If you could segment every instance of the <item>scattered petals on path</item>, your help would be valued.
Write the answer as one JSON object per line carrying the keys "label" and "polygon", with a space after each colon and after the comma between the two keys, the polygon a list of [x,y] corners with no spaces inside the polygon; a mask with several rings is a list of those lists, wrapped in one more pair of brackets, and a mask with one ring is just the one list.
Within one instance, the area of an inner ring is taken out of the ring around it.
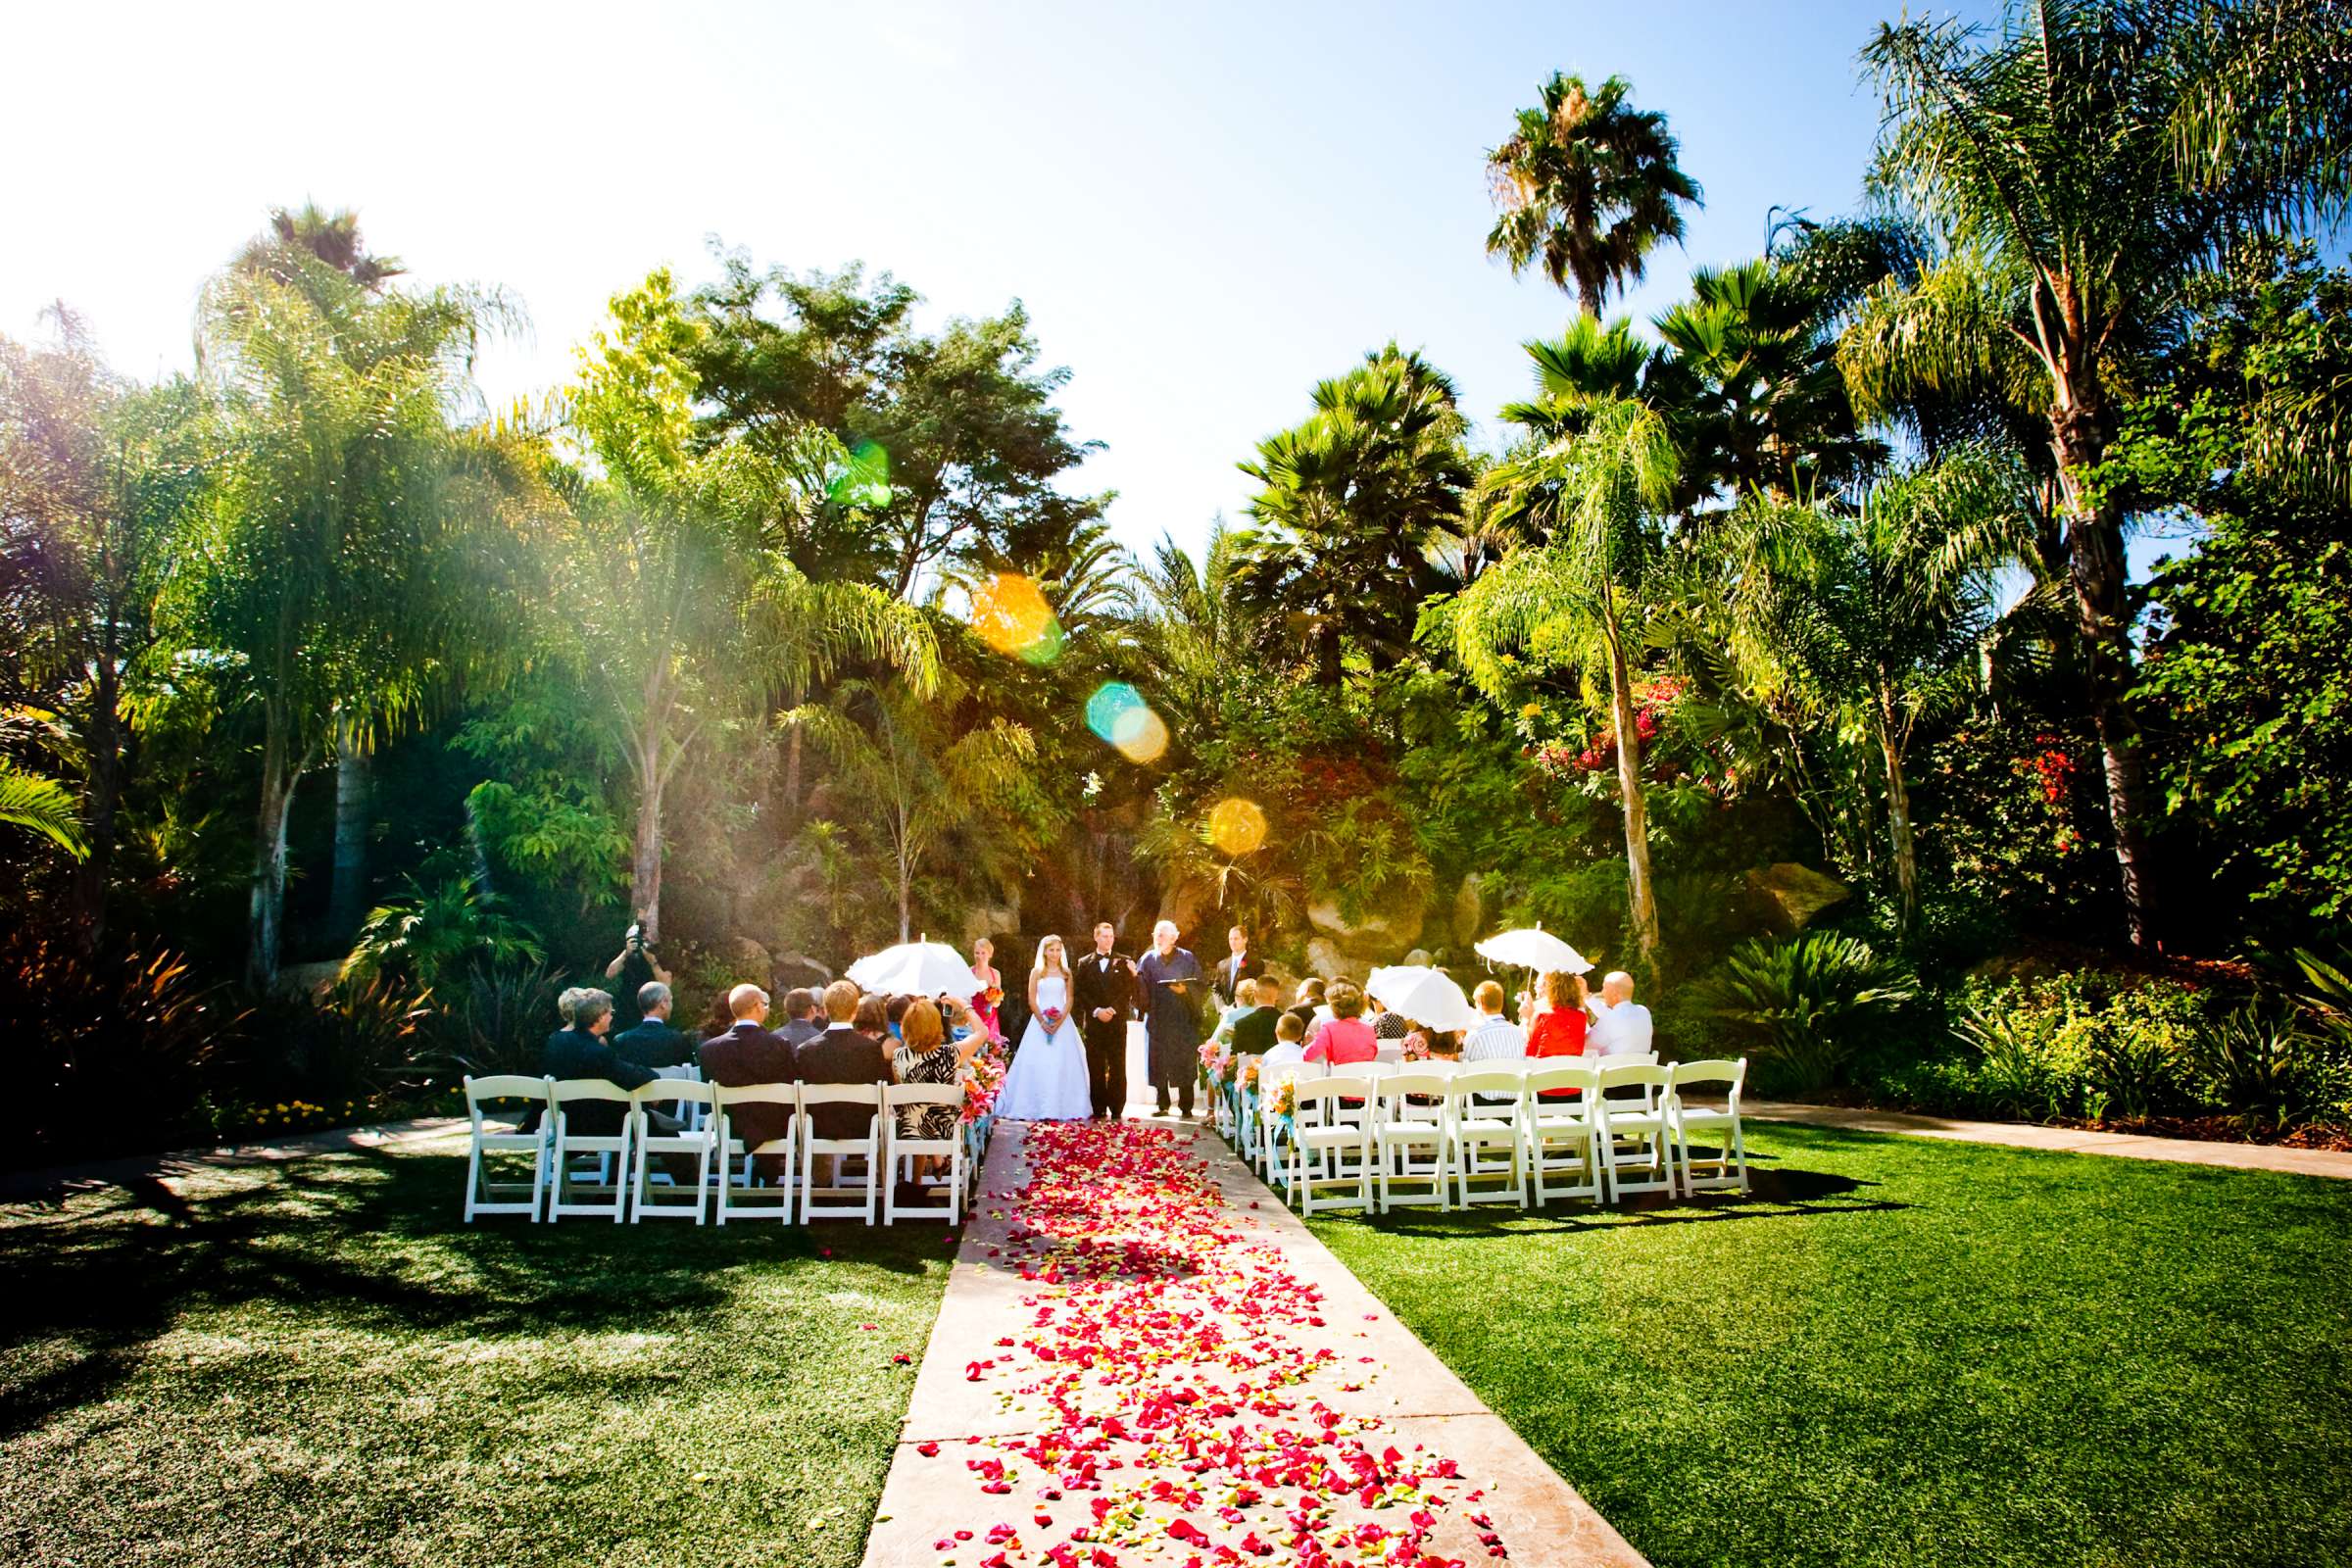
{"label": "scattered petals on path", "polygon": [[[1321,1290],[1289,1272],[1280,1249],[1249,1236],[1185,1131],[1131,1122],[1032,1124],[1025,1139],[1026,1186],[986,1199],[1010,1225],[999,1266],[1036,1287],[1021,1298],[1027,1327],[962,1370],[1034,1422],[1023,1436],[974,1439],[964,1463],[977,1518],[1008,1566],[1168,1562],[1196,1568],[1263,1563],[1324,1568],[1462,1568],[1429,1547],[1441,1518],[1466,1499],[1452,1460],[1389,1441],[1380,1418],[1339,1410],[1301,1385],[1340,1364],[1342,1329],[1326,1322]],[[1493,1559],[1508,1553],[1485,1520],[1463,1520]],[[1350,1392],[1374,1375],[1351,1350],[1350,1383],[1319,1385]]]}

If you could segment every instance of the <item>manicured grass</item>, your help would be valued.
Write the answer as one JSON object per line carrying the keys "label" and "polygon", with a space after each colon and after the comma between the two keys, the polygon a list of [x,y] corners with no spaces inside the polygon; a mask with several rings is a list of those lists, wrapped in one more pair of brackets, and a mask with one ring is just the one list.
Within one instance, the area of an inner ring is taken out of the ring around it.
{"label": "manicured grass", "polygon": [[2352,1183],[1768,1125],[1754,1130],[1761,1193],[1613,1213],[1585,1207],[1316,1220],[1317,1234],[1503,1417],[1660,1568],[1806,1564],[2295,1565],[2352,1562]]}
{"label": "manicured grass", "polygon": [[0,1221],[0,1561],[45,1564],[851,1564],[858,1561],[913,1381],[892,1352],[919,1359],[953,1258],[939,1226],[787,1230],[773,1223],[710,1228],[457,1219],[463,1168],[449,1153],[337,1156],[72,1199],[64,1209],[8,1206]]}

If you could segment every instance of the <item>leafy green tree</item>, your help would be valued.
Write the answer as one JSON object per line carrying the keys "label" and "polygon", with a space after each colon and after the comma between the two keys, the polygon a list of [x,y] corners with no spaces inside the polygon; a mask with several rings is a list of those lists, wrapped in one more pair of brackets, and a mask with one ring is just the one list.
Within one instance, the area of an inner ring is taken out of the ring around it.
{"label": "leafy green tree", "polygon": [[1487,172],[1499,213],[1485,244],[1489,255],[1504,257],[1516,274],[1537,264],[1555,287],[1575,293],[1584,316],[1598,320],[1609,291],[1642,278],[1648,254],[1662,242],[1682,243],[1685,208],[1701,205],[1701,188],[1678,167],[1679,148],[1662,113],[1634,110],[1628,80],[1613,75],[1592,91],[1580,76],[1556,73],[1540,89],[1540,105],[1519,111],[1514,134],[1488,154]]}
{"label": "leafy green tree", "polygon": [[1664,418],[1644,402],[1621,397],[1588,404],[1577,430],[1517,449],[1487,475],[1481,487],[1496,510],[1535,521],[1544,542],[1516,552],[1478,578],[1450,607],[1451,649],[1475,686],[1490,699],[1508,702],[1527,678],[1564,671],[1590,681],[1603,691],[1616,744],[1630,915],[1641,952],[1654,973],[1660,946],[1634,677],[1653,608],[1644,592],[1661,570],[1665,549],[1661,514],[1674,493],[1680,465],[1676,444]]}
{"label": "leafy green tree", "polygon": [[1886,99],[1886,122],[1871,185],[1881,200],[1918,216],[1943,251],[1912,283],[1874,289],[1842,342],[1841,362],[1865,415],[1887,406],[1903,386],[1997,385],[2042,409],[2061,479],[2068,559],[2132,942],[2152,940],[2157,901],[2148,866],[2145,756],[2131,704],[2132,657],[2124,548],[2125,497],[2100,477],[2132,357],[2175,327],[2191,278],[2240,237],[2341,214],[2352,180],[2352,93],[2343,89],[2341,7],[2332,0],[2254,0],[2229,5],[2151,0],[2018,0],[1996,35],[1955,21],[1909,21],[1883,26],[1862,53]]}
{"label": "leafy green tree", "polygon": [[1430,545],[1460,516],[1467,487],[1475,476],[1452,382],[1420,357],[1390,344],[1344,376],[1320,382],[1313,393],[1315,413],[1299,425],[1260,441],[1256,460],[1239,466],[1261,487],[1248,505],[1255,526],[1231,541],[1233,592],[1272,628],[1282,628],[1310,652],[1317,681],[1330,688],[1341,684],[1343,653],[1350,637],[1365,649],[1376,670],[1393,667],[1410,647],[1415,600],[1431,585]]}
{"label": "leafy green tree", "polygon": [[281,951],[287,814],[300,776],[358,728],[373,732],[414,718],[464,663],[493,646],[498,628],[463,536],[482,513],[453,498],[460,415],[470,399],[469,365],[480,336],[508,316],[497,298],[462,288],[376,289],[319,259],[303,243],[271,245],[267,238],[215,279],[205,292],[199,339],[204,372],[222,408],[226,446],[182,560],[164,587],[161,610],[178,644],[232,663],[263,727],[247,978],[258,987],[274,978]]}
{"label": "leafy green tree", "polygon": [[782,721],[805,729],[838,773],[830,807],[881,848],[892,865],[900,942],[913,936],[917,878],[947,866],[951,853],[984,862],[1002,877],[1042,842],[1027,826],[1042,804],[1033,770],[1038,748],[1031,731],[997,716],[956,734],[950,726],[944,702],[928,701],[903,684],[849,680],[837,686],[830,704],[793,710]]}
{"label": "leafy green tree", "polygon": [[133,707],[155,690],[151,655],[160,635],[153,609],[175,539],[202,488],[207,411],[194,385],[184,380],[137,388],[108,374],[73,318],[61,313],[58,347],[39,352],[0,339],[0,620],[14,649],[5,697],[25,709],[57,712],[81,777],[78,823],[69,838],[77,855],[66,913],[83,953],[95,951],[104,937],[121,805],[137,772],[140,739],[132,720]]}
{"label": "leafy green tree", "polygon": [[743,442],[699,447],[695,426],[693,350],[703,330],[664,270],[656,270],[639,287],[613,298],[612,323],[582,351],[570,417],[603,472],[575,501],[579,545],[568,555],[553,629],[597,686],[631,772],[636,811],[629,899],[652,938],[660,937],[664,795],[699,738],[711,724],[760,717],[760,703],[775,693],[798,694],[851,660],[906,669],[920,691],[937,679],[937,652],[930,629],[916,610],[862,584],[812,582],[778,546],[777,530],[808,505],[799,470]]}

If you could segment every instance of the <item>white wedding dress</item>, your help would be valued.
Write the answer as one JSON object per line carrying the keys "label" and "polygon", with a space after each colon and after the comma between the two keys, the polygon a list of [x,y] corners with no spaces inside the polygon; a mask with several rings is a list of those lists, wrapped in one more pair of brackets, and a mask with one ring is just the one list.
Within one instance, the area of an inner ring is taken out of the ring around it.
{"label": "white wedding dress", "polygon": [[1064,1015],[1057,1030],[1048,1035],[1039,1016],[1032,1013],[995,1104],[996,1114],[1004,1118],[1030,1120],[1081,1120],[1089,1118],[1092,1107],[1087,1064],[1078,1022],[1068,1015],[1068,986],[1065,977],[1048,974],[1036,983],[1038,1010],[1060,1010]]}

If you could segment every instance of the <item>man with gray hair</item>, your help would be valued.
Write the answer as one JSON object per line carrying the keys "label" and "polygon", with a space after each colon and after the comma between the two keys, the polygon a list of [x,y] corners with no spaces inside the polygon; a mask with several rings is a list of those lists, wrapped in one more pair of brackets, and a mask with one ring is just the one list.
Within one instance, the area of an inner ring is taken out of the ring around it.
{"label": "man with gray hair", "polygon": [[695,1042],[668,1022],[674,1005],[671,987],[659,980],[646,983],[639,988],[637,1000],[642,1018],[639,1023],[612,1036],[613,1049],[623,1058],[656,1069],[679,1066],[694,1059]]}
{"label": "man with gray hair", "polygon": [[1136,964],[1137,987],[1147,1025],[1149,1076],[1153,1087],[1158,1114],[1167,1115],[1173,1091],[1185,1118],[1193,1117],[1201,1013],[1209,985],[1194,954],[1177,946],[1179,931],[1174,922],[1162,918],[1153,929],[1153,949]]}
{"label": "man with gray hair", "polygon": [[1633,1000],[1634,980],[1628,972],[1620,970],[1605,975],[1598,995],[1588,997],[1587,1005],[1593,1019],[1588,1036],[1587,1054],[1606,1055],[1651,1053],[1654,1043],[1654,1023],[1648,1008]]}
{"label": "man with gray hair", "polygon": [[[551,1035],[543,1048],[542,1073],[557,1079],[603,1079],[631,1091],[659,1077],[651,1068],[621,1057],[608,1039],[612,1019],[612,997],[600,989],[572,987],[562,992],[557,1004],[565,1027]],[[566,1113],[571,1131],[584,1136],[611,1137],[618,1133],[627,1108],[614,1102],[581,1101]]]}

